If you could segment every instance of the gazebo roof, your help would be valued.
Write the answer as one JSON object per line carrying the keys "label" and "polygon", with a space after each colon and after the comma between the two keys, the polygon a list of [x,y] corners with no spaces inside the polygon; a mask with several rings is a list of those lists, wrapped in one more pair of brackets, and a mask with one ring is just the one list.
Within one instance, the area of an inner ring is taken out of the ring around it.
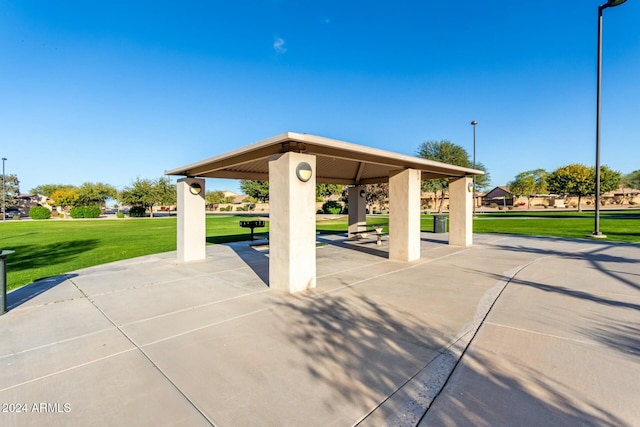
{"label": "gazebo roof", "polygon": [[262,180],[269,180],[269,157],[290,151],[316,155],[316,182],[321,183],[346,184],[354,185],[387,182],[391,171],[406,169],[416,169],[422,171],[422,179],[451,178],[485,174],[481,171],[424,159],[323,137],[306,134],[287,132],[208,159],[177,168],[165,171],[165,175],[178,175],[196,177]]}

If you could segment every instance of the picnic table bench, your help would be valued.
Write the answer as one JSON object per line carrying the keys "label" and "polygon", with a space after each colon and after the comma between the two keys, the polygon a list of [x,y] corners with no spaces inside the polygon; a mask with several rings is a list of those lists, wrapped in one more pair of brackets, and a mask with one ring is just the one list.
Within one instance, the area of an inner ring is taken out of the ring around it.
{"label": "picnic table bench", "polygon": [[254,239],[254,229],[257,228],[261,228],[265,227],[265,221],[263,220],[241,220],[240,223],[240,227],[245,228],[250,228],[251,230],[251,241],[255,240]]}
{"label": "picnic table bench", "polygon": [[357,232],[351,233],[357,238],[366,238],[370,235],[374,235],[377,239],[376,241],[376,245],[381,245],[382,243],[382,237],[389,234],[390,233],[383,233],[382,231],[382,227],[374,227],[376,228],[366,230],[362,230]]}

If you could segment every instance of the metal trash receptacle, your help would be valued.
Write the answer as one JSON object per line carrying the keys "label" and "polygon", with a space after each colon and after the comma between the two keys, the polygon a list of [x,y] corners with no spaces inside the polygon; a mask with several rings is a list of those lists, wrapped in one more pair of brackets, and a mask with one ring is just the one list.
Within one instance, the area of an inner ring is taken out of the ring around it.
{"label": "metal trash receptacle", "polygon": [[7,312],[6,311],[7,304],[6,303],[7,286],[6,279],[6,259],[8,255],[15,253],[15,251],[7,250],[0,250],[0,312],[0,316]]}
{"label": "metal trash receptacle", "polygon": [[434,215],[434,233],[446,233],[447,231],[447,216],[445,215]]}

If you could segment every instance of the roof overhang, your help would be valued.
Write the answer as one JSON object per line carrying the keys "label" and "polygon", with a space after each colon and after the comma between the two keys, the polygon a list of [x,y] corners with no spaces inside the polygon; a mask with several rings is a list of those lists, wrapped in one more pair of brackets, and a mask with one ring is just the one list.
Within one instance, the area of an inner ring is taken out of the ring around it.
{"label": "roof overhang", "polygon": [[179,175],[193,177],[262,180],[269,180],[269,159],[273,156],[292,151],[316,156],[316,182],[323,183],[354,185],[387,182],[392,171],[407,169],[421,170],[423,180],[439,178],[455,178],[473,175],[483,175],[484,171],[461,167],[369,147],[314,135],[287,132],[217,156],[181,167],[165,171],[165,175]]}

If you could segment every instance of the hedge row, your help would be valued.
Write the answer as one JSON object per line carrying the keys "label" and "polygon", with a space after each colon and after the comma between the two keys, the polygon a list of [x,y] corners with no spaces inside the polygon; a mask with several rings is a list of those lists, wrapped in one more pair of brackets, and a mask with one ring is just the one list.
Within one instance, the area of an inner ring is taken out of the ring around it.
{"label": "hedge row", "polygon": [[101,210],[99,206],[94,205],[92,206],[77,206],[70,209],[70,216],[75,219],[78,218],[97,218],[101,215]]}

